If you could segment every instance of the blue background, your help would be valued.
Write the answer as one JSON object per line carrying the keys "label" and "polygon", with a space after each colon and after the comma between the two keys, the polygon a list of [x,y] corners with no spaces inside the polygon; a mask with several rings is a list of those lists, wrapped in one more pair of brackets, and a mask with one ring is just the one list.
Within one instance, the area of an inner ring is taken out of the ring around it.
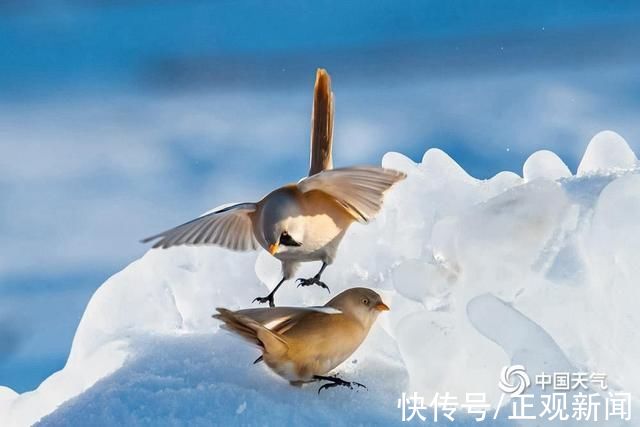
{"label": "blue background", "polygon": [[623,135],[637,153],[640,142],[640,3],[632,1],[313,1],[232,1],[4,0],[0,5],[0,383],[22,392],[36,387],[44,378],[64,365],[74,332],[91,294],[104,280],[144,253],[140,238],[184,221],[222,203],[257,199],[274,186],[299,179],[307,170],[310,104],[316,66],[329,69],[336,97],[335,164],[379,163],[384,152],[399,151],[418,161],[428,147],[442,147],[472,175],[485,179],[504,169],[520,173],[524,160],[537,149],[552,149],[574,170],[590,138],[601,129],[612,129]]}

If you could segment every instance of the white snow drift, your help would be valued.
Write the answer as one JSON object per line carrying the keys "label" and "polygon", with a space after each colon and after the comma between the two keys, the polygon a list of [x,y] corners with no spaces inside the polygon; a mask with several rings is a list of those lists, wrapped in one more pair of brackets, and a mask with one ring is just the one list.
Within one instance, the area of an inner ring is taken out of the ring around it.
{"label": "white snow drift", "polygon": [[[215,306],[244,307],[278,281],[279,264],[267,254],[239,254],[212,247],[185,247],[151,251],[105,282],[92,297],[78,329],[66,367],[46,380],[37,390],[20,395],[0,386],[0,426],[26,426],[43,418],[42,425],[187,424],[191,425],[278,424],[282,422],[387,424],[401,421],[396,402],[402,391],[417,391],[426,396],[445,391],[463,396],[465,392],[483,391],[494,405],[498,398],[497,380],[501,367],[517,361],[534,372],[573,369],[607,372],[611,386],[640,398],[640,310],[640,177],[637,158],[620,135],[607,131],[593,137],[575,176],[555,154],[544,150],[533,154],[525,163],[522,177],[506,171],[488,180],[475,180],[439,149],[430,149],[418,165],[399,153],[388,153],[382,165],[407,172],[409,178],[390,192],[383,213],[369,226],[354,225],[345,238],[336,263],[324,275],[334,294],[353,285],[377,288],[393,309],[382,317],[361,349],[339,369],[343,376],[368,384],[368,392],[335,389],[317,396],[315,386],[292,388],[259,365],[250,364],[258,353],[220,330],[211,315]],[[329,296],[323,289],[297,289],[289,282],[275,300],[280,305],[323,304]],[[302,277],[313,273],[318,266],[309,264],[299,272]]]}

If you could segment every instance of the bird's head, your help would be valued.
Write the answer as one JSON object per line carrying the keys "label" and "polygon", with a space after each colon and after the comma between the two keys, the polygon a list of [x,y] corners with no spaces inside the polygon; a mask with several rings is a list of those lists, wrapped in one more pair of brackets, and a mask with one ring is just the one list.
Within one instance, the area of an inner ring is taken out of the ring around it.
{"label": "bird's head", "polygon": [[389,307],[384,303],[380,295],[371,289],[358,287],[346,290],[341,293],[328,302],[326,306],[338,309],[344,314],[351,315],[358,319],[365,327],[369,328],[374,322],[382,311],[388,311]]}
{"label": "bird's head", "polygon": [[271,255],[288,251],[292,248],[301,246],[304,233],[304,227],[300,220],[301,217],[300,206],[290,192],[285,188],[269,195],[265,200],[264,206],[262,210],[261,221],[261,226],[264,239],[267,245],[267,249]]}

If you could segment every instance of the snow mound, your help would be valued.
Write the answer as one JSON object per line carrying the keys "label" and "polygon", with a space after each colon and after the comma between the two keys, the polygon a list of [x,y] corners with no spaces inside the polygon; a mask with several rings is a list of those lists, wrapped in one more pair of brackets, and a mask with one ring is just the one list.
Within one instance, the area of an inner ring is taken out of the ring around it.
{"label": "snow mound", "polygon": [[636,156],[624,139],[616,133],[611,131],[602,131],[593,137],[589,144],[581,162],[578,167],[577,174],[579,176],[595,172],[604,171],[614,169],[626,169],[635,167],[637,164],[637,160]]}
{"label": "snow mound", "polygon": [[[42,425],[202,425],[310,423],[321,424],[381,424],[400,423],[397,401],[403,391],[429,396],[446,391],[463,397],[466,392],[484,392],[495,407],[499,397],[498,378],[501,367],[517,362],[537,371],[580,369],[608,374],[611,388],[631,393],[637,404],[640,393],[640,340],[637,336],[640,265],[640,176],[636,157],[621,136],[607,130],[593,137],[575,177],[555,154],[545,151],[534,153],[524,164],[523,177],[505,171],[485,181],[471,177],[445,153],[436,149],[428,150],[419,164],[396,152],[385,155],[382,166],[405,171],[409,177],[389,193],[383,213],[370,226],[356,224],[347,232],[336,261],[323,276],[334,294],[349,287],[362,286],[378,289],[392,309],[381,317],[363,346],[338,369],[343,377],[366,383],[368,391],[333,390],[318,396],[316,387],[292,388],[261,365],[251,365],[258,352],[220,330],[211,316],[214,307],[246,308],[254,297],[265,293],[279,278],[279,263],[266,254],[239,254],[212,247],[152,250],[104,283],[94,294],[79,325],[66,367],[43,382],[37,390],[19,395],[0,386],[0,426],[26,426],[42,420]],[[276,297],[279,305],[319,305],[329,298],[323,289],[297,289],[289,282]],[[314,273],[318,265],[303,266],[300,278]],[[459,425],[476,425],[464,418]]]}
{"label": "snow mound", "polygon": [[562,178],[570,177],[571,173],[569,169],[563,161],[553,152],[546,150],[540,150],[529,157],[526,161],[523,167],[523,177],[526,182],[532,181],[538,179],[556,180]]}

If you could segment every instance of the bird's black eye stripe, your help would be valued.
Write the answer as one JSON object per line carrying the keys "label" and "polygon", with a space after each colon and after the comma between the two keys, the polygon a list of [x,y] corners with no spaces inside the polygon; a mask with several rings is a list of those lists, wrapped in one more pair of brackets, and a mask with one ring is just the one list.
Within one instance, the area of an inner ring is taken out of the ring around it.
{"label": "bird's black eye stripe", "polygon": [[280,244],[284,245],[285,246],[301,246],[301,243],[295,241],[287,232],[283,232],[280,237]]}

